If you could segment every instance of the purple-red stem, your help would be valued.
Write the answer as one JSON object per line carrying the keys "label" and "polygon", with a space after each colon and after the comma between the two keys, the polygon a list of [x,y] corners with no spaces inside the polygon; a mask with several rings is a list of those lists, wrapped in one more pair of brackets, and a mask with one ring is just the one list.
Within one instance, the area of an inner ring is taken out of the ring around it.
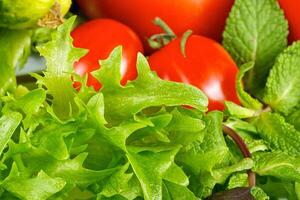
{"label": "purple-red stem", "polygon": [[[225,125],[222,126],[223,131],[226,135],[230,136],[238,146],[240,150],[245,158],[251,158],[251,154],[247,146],[243,140],[234,130],[229,127]],[[248,175],[248,179],[249,185],[250,187],[254,187],[256,184],[256,176],[254,172],[251,169],[247,171]]]}

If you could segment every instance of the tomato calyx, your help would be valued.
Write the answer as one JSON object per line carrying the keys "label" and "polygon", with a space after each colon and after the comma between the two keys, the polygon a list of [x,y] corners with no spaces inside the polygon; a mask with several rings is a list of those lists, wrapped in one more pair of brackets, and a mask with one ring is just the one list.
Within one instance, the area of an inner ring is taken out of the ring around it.
{"label": "tomato calyx", "polygon": [[[148,40],[149,46],[154,49],[160,49],[168,44],[168,43],[177,38],[177,36],[172,29],[168,26],[166,22],[164,22],[161,18],[157,17],[153,20],[153,23],[161,28],[164,32],[162,33],[152,35]],[[187,30],[187,31],[183,33],[182,38],[180,44],[181,52],[184,57],[186,57],[185,48],[187,40],[192,34],[194,32],[190,29]]]}
{"label": "tomato calyx", "polygon": [[177,38],[176,34],[173,31],[161,18],[157,17],[154,18],[153,23],[161,28],[164,32],[162,33],[152,35],[148,40],[149,46],[154,49],[159,49],[168,44],[172,40]]}

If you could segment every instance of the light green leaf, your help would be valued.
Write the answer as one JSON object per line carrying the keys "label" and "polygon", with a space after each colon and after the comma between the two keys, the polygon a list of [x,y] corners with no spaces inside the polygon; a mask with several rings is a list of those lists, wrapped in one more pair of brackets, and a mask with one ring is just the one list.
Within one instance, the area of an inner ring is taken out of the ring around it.
{"label": "light green leaf", "polygon": [[0,155],[1,155],[4,149],[11,138],[16,129],[19,125],[22,119],[22,115],[16,112],[8,112],[1,116],[0,121]]}
{"label": "light green leaf", "polygon": [[71,78],[71,74],[73,73],[73,66],[74,62],[80,59],[86,52],[86,51],[82,49],[74,48],[72,44],[72,39],[70,35],[74,21],[75,21],[75,17],[71,17],[58,27],[56,32],[52,33],[52,40],[47,43],[37,47],[37,49],[41,55],[45,57],[46,61],[47,69],[44,73],[45,77],[42,77],[35,75],[38,79],[39,83],[44,85],[47,89],[49,94],[53,95],[53,104],[52,106],[55,113],[59,118],[64,119],[71,117],[72,113],[76,113],[77,108],[74,99],[75,95],[73,85]]}
{"label": "light green leaf", "polygon": [[45,172],[41,171],[40,171],[36,177],[30,178],[14,177],[4,181],[3,186],[6,190],[12,193],[18,197],[25,200],[46,200],[54,194],[62,190],[66,183],[63,179],[59,178],[52,178],[48,176]]}
{"label": "light green leaf", "polygon": [[207,117],[203,119],[206,123],[206,127],[203,131],[204,137],[202,142],[196,142],[186,151],[181,152],[177,155],[176,159],[182,163],[191,170],[195,174],[199,174],[200,170],[206,171],[210,171],[215,165],[223,162],[227,155],[229,151],[227,146],[225,142],[222,130],[222,125],[223,117],[222,112],[214,111],[207,114]]}
{"label": "light green leaf", "polygon": [[287,123],[283,117],[276,113],[271,113],[267,112],[260,115],[260,116],[255,122],[255,124],[258,130],[258,134],[260,135],[262,139],[264,139],[269,148],[275,150],[279,150],[284,152],[290,155],[296,156],[300,156],[300,132],[297,131],[291,124]]}
{"label": "light green leaf", "polygon": [[265,103],[269,105],[273,109],[287,115],[300,103],[300,72],[299,68],[300,62],[300,42],[296,42],[279,55],[274,66],[271,70],[267,81],[266,90],[264,97]]}
{"label": "light green leaf", "polygon": [[97,122],[98,126],[103,127],[105,123],[106,125],[107,123],[104,117],[104,101],[102,93],[98,93],[90,98],[87,104],[87,109],[92,118]]}
{"label": "light green leaf", "polygon": [[111,90],[121,88],[121,83],[120,85],[121,77],[121,72],[120,68],[121,66],[122,50],[122,46],[118,46],[114,48],[114,49],[106,60],[100,60],[101,69],[97,70],[92,73],[94,77],[98,78],[98,79],[101,83],[103,88],[107,90]]}
{"label": "light green leaf", "polygon": [[37,146],[41,148],[47,152],[55,158],[59,160],[64,160],[69,158],[69,152],[66,144],[64,139],[69,135],[76,132],[78,128],[75,123],[71,123],[71,124],[64,125],[58,124],[48,125],[47,128],[44,128],[35,132],[35,134],[32,139],[32,144]]}
{"label": "light green leaf", "polygon": [[134,172],[138,178],[142,188],[145,200],[162,200],[162,181],[163,175],[171,166],[174,160],[174,158],[179,149],[177,147],[170,150],[158,152],[144,151],[137,153],[135,149],[133,152],[129,151],[126,155],[132,167]]}
{"label": "light green leaf", "polygon": [[275,57],[287,46],[288,25],[285,19],[284,14],[280,9],[276,0],[236,0],[231,10],[223,36],[223,45],[229,52],[237,63],[239,65],[241,65],[251,61],[255,62],[255,66],[250,72],[247,77],[246,85],[252,92],[256,92],[262,89],[264,85],[270,68],[274,62]]}
{"label": "light green leaf", "polygon": [[203,132],[202,132],[205,127],[205,124],[201,119],[191,116],[183,111],[183,109],[179,109],[175,108],[171,113],[173,115],[172,120],[166,129],[170,134],[169,137],[173,143],[180,144],[184,146],[191,144],[194,141],[202,141],[204,136]]}
{"label": "light green leaf", "polygon": [[[94,74],[98,80],[102,83],[103,87],[100,91],[103,93],[105,105],[105,113],[107,121],[120,121],[123,119],[127,119],[132,115],[137,113],[143,109],[148,107],[165,105],[169,106],[184,105],[188,105],[196,108],[202,111],[206,111],[208,102],[207,97],[198,89],[192,86],[173,82],[165,81],[158,78],[150,69],[146,59],[142,54],[138,54],[137,63],[138,77],[135,81],[130,82],[124,87],[117,86],[118,78],[121,66],[115,63],[120,63],[121,57],[121,48],[116,48],[105,62],[105,64]],[[113,87],[108,80],[114,80]]]}
{"label": "light green leaf", "polygon": [[240,106],[232,102],[227,101],[223,104],[225,104],[225,109],[224,113],[229,116],[232,117],[241,119],[245,118],[249,118],[254,117],[258,114],[258,112],[254,110]]}
{"label": "light green leaf", "polygon": [[133,174],[134,173],[126,173],[127,169],[128,171],[129,164],[127,163],[118,171],[109,178],[103,189],[100,194],[106,197],[112,197],[116,195],[120,195],[126,198],[131,200],[134,199],[139,196],[142,196],[142,192],[141,187],[137,179]]}
{"label": "light green leaf", "polygon": [[27,30],[12,30],[4,29],[0,28],[0,72],[1,76],[0,81],[0,95],[2,95],[7,91],[11,92],[16,88],[15,68],[23,65],[27,59],[30,53],[31,32]]}
{"label": "light green leaf", "polygon": [[97,171],[84,168],[82,165],[87,156],[87,153],[83,153],[71,160],[62,161],[58,162],[53,166],[49,167],[47,170],[49,175],[62,178],[71,184],[75,184],[83,186],[86,186],[101,180],[108,177],[118,170],[118,168],[108,168],[103,170]]}
{"label": "light green leaf", "polygon": [[246,72],[253,68],[254,64],[252,61],[241,66],[238,73],[237,78],[236,84],[237,92],[238,97],[242,105],[246,107],[251,109],[258,110],[262,109],[263,105],[256,99],[254,98],[244,90],[243,78]]}
{"label": "light green leaf", "polygon": [[[174,183],[168,181],[164,181],[164,184],[167,191],[165,191],[165,193],[167,192],[169,199],[174,200],[180,200],[184,199],[189,200],[197,200],[200,198],[197,198],[193,192],[191,192],[188,188],[181,185],[178,185]],[[165,195],[163,199],[166,199]]]}
{"label": "light green leaf", "polygon": [[123,150],[123,151],[127,151],[126,143],[126,139],[135,131],[144,127],[146,126],[143,124],[131,122],[124,122],[118,126],[110,129],[105,129],[101,131],[101,133],[110,143]]}
{"label": "light green leaf", "polygon": [[174,163],[172,163],[172,164],[163,175],[163,179],[169,182],[174,183],[178,185],[184,186],[188,186],[189,183],[189,179],[182,169],[177,165]]}

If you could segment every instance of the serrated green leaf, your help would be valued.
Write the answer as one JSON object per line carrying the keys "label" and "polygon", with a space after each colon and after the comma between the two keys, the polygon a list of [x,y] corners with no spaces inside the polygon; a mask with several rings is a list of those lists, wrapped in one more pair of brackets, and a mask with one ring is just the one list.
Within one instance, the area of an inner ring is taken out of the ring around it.
{"label": "serrated green leaf", "polygon": [[170,113],[173,115],[172,120],[165,129],[170,133],[169,137],[172,142],[178,144],[182,144],[180,145],[186,146],[190,144],[194,141],[202,141],[204,136],[203,132],[202,132],[205,127],[205,123],[200,119],[189,115],[182,110],[176,108]]}
{"label": "serrated green leaf", "polygon": [[16,129],[19,125],[22,119],[22,115],[20,113],[14,112],[8,112],[1,116],[0,121],[0,155],[1,155],[4,149],[11,138]]}
{"label": "serrated green leaf", "polygon": [[45,200],[52,196],[54,194],[62,190],[66,183],[63,179],[59,178],[52,178],[48,176],[45,172],[41,171],[36,177],[30,178],[14,177],[4,181],[3,186],[4,188],[18,197],[25,200]]}
{"label": "serrated green leaf", "polygon": [[64,139],[69,135],[76,132],[78,128],[76,124],[72,124],[64,125],[56,125],[58,124],[48,125],[47,128],[46,128],[36,131],[34,136],[32,138],[32,144],[37,146],[41,148],[47,152],[55,158],[59,160],[64,160],[69,158],[69,152],[66,144]]}
{"label": "serrated green leaf", "polygon": [[174,183],[178,185],[184,186],[188,186],[189,182],[189,180],[187,176],[184,172],[179,166],[174,163],[172,163],[172,164],[163,175],[163,179],[169,182]]}
{"label": "serrated green leaf", "polygon": [[163,151],[155,153],[150,151],[145,151],[137,153],[135,149],[132,153],[131,151],[126,155],[132,167],[134,172],[138,178],[142,188],[145,200],[162,200],[162,181],[163,175],[168,169],[172,165],[175,156],[179,149],[177,146],[171,150]]}
{"label": "serrated green leaf", "polygon": [[267,81],[266,90],[264,97],[265,103],[269,105],[273,109],[286,115],[288,115],[300,102],[300,72],[299,68],[300,62],[300,42],[295,42],[295,43],[282,52],[277,59],[275,64],[271,70]]}
{"label": "serrated green leaf", "polygon": [[[174,183],[166,181],[164,181],[165,186],[169,197],[169,199],[176,200],[180,200],[184,199],[191,200],[197,200],[200,199],[196,197],[188,188],[181,185],[178,185]],[[163,199],[166,199],[165,195]],[[166,191],[165,192],[166,194]]]}
{"label": "serrated green leaf", "polygon": [[223,45],[230,53],[239,66],[251,61],[255,62],[255,66],[250,72],[247,77],[246,86],[248,88],[253,92],[257,92],[263,88],[270,68],[274,62],[275,57],[287,46],[288,25],[283,13],[280,9],[276,0],[236,0],[231,10],[223,36]]}
{"label": "serrated green leaf", "polygon": [[75,21],[75,17],[71,17],[58,27],[56,32],[52,32],[52,40],[42,45],[37,47],[37,49],[41,55],[45,57],[46,61],[47,69],[44,73],[45,77],[37,76],[38,82],[46,87],[49,94],[51,94],[53,98],[52,106],[55,113],[59,118],[64,119],[71,117],[72,113],[76,113],[77,108],[74,99],[75,95],[73,85],[71,78],[71,74],[73,73],[73,66],[74,62],[80,59],[86,52],[86,51],[82,49],[74,48],[72,44],[72,39],[70,35],[74,21]]}
{"label": "serrated green leaf", "polygon": [[[104,81],[101,91],[103,93],[105,105],[105,114],[108,121],[118,121],[125,119],[147,107],[167,105],[167,106],[188,105],[196,108],[202,111],[206,111],[208,102],[207,97],[198,89],[192,86],[163,80],[159,79],[156,74],[150,71],[146,58],[141,54],[138,55],[137,62],[138,77],[135,81],[130,82],[124,87],[119,87],[117,83],[119,79],[114,77],[120,73],[120,65],[115,64],[121,62],[121,48],[116,48],[110,55],[110,57],[105,61],[105,65],[101,66],[98,72],[95,74],[99,81]],[[109,82],[110,78],[115,82],[111,88],[111,86]]]}
{"label": "serrated green leaf", "polygon": [[100,194],[106,197],[112,197],[116,195],[120,195],[123,197],[127,199],[132,200],[139,196],[142,196],[142,192],[141,187],[137,179],[133,174],[134,173],[125,173],[128,169],[129,165],[129,163],[127,163],[117,172],[111,176],[106,184]]}
{"label": "serrated green leaf", "polygon": [[98,79],[101,83],[103,88],[107,90],[111,90],[116,89],[121,87],[120,80],[121,82],[121,70],[120,72],[122,53],[122,46],[118,46],[114,48],[114,49],[106,60],[100,60],[101,69],[96,70],[92,73],[94,77],[98,78]]}
{"label": "serrated green leaf", "polygon": [[258,134],[266,141],[266,143],[270,149],[283,151],[284,152],[290,155],[296,156],[300,156],[300,132],[297,131],[291,124],[287,123],[283,117],[276,113],[272,113],[268,112],[260,115],[260,116],[255,122],[255,124],[258,130]]}
{"label": "serrated green leaf", "polygon": [[218,164],[222,163],[228,153],[228,148],[225,141],[222,130],[222,125],[223,117],[222,112],[214,111],[207,114],[207,117],[203,119],[206,122],[206,126],[203,132],[204,135],[203,142],[195,142],[187,151],[183,151],[178,154],[176,158],[179,162],[184,164],[184,166],[190,169],[194,174],[198,174],[202,171],[209,171]]}

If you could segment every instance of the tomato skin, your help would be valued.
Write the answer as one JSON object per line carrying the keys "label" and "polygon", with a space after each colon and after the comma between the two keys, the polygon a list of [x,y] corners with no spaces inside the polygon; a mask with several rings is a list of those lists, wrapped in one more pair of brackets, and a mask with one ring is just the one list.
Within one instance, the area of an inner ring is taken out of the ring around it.
{"label": "tomato skin", "polygon": [[278,2],[280,6],[283,10],[286,18],[287,18],[289,25],[289,32],[290,30],[289,37],[289,42],[292,43],[292,42],[300,39],[300,11],[299,13],[300,5],[300,1],[298,0],[278,0]]}
{"label": "tomato skin", "polygon": [[194,33],[208,37],[218,41],[220,41],[222,37],[222,32],[224,29],[226,19],[233,4],[234,0],[77,0],[78,3],[82,11],[88,16],[93,18],[100,17],[106,17],[113,18],[126,24],[136,31],[144,43],[147,53],[150,50],[147,44],[146,38],[148,38],[154,34],[162,32],[160,28],[156,26],[152,23],[153,19],[158,16],[165,21],[178,36],[182,35],[187,29],[192,29]]}
{"label": "tomato skin", "polygon": [[[128,80],[133,80],[136,76],[136,63],[137,53],[139,52],[143,53],[143,49],[142,44],[138,37],[130,28],[123,24],[114,20],[110,19],[96,19],[87,22],[79,26],[72,31],[71,35],[73,39],[73,43],[75,47],[88,49],[90,51],[77,62],[73,65],[76,73],[82,76],[88,73],[88,78],[87,85],[92,86],[97,90],[101,89],[101,85],[90,73],[95,70],[99,69],[100,66],[99,61],[100,60],[106,59],[114,48],[119,45],[122,45],[122,54],[121,71],[122,79],[121,83],[124,85]],[[76,83],[74,87],[79,87],[78,83]]]}
{"label": "tomato skin", "polygon": [[209,110],[224,110],[224,101],[229,100],[239,104],[235,86],[236,78],[238,71],[238,69],[235,63],[230,56],[220,44],[210,39],[197,35],[192,35],[187,40],[185,48],[186,57],[183,56],[180,47],[180,38],[174,40],[164,47],[150,56],[148,59],[151,69],[157,72],[157,73],[161,78],[173,81],[187,83],[195,86],[202,90],[207,95],[209,100],[209,104],[208,106]]}

